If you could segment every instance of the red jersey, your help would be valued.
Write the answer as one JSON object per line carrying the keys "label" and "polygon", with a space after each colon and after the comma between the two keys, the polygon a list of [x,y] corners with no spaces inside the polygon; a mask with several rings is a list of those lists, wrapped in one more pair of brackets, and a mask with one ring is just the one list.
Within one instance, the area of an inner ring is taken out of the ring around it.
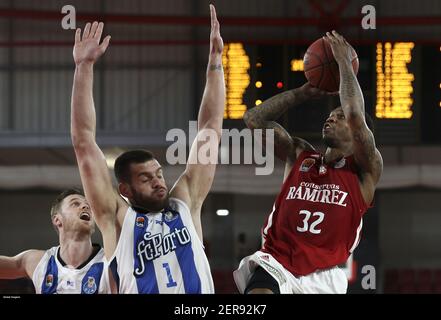
{"label": "red jersey", "polygon": [[262,231],[264,243],[261,251],[269,253],[280,263],[295,276],[301,276],[309,274],[319,269],[327,269],[337,265],[345,263],[351,253],[359,243],[362,224],[362,217],[368,208],[362,196],[353,156],[346,157],[334,163],[328,164],[322,164],[322,155],[316,152],[303,151],[299,156],[284,183],[274,205],[273,210],[267,219]]}

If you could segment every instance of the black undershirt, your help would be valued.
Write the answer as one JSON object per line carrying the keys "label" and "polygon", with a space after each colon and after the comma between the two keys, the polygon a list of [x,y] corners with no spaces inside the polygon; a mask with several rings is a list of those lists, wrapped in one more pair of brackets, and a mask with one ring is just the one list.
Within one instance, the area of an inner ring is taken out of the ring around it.
{"label": "black undershirt", "polygon": [[[76,268],[74,269],[81,269],[89,263],[97,254],[100,251],[101,247],[99,244],[92,244],[93,249],[91,254],[88,259]],[[61,257],[60,250],[61,249],[58,249],[57,254],[57,258],[63,267],[67,265],[63,260]]]}

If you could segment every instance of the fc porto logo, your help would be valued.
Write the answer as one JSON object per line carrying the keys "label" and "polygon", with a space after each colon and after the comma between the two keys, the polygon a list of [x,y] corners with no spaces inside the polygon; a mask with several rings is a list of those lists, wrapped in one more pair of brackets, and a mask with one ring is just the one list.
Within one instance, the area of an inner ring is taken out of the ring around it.
{"label": "fc porto logo", "polygon": [[136,220],[136,226],[139,227],[144,227],[145,222],[145,218],[143,217],[137,217]]}
{"label": "fc porto logo", "polygon": [[311,158],[308,158],[304,159],[300,167],[300,171],[303,172],[308,172],[313,165],[314,165],[316,160]]}
{"label": "fc porto logo", "polygon": [[92,294],[96,292],[97,288],[96,282],[94,277],[89,276],[87,281],[83,286],[83,292],[87,294]]}
{"label": "fc porto logo", "polygon": [[174,212],[169,211],[165,211],[167,212],[164,212],[164,219],[168,222],[169,222],[176,219],[178,216],[179,215],[172,213]]}
{"label": "fc porto logo", "polygon": [[53,284],[53,276],[52,274],[48,274],[46,277],[45,282],[45,286],[47,287],[51,287]]}

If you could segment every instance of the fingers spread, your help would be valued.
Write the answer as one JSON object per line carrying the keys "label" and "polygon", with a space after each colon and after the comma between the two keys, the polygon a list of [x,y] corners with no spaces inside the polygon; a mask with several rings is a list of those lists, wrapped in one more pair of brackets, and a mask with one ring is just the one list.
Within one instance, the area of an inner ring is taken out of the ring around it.
{"label": "fingers spread", "polygon": [[334,30],[333,29],[332,33],[337,40],[341,42],[346,42],[343,36],[338,33]]}
{"label": "fingers spread", "polygon": [[109,44],[111,37],[110,35],[109,35],[105,37],[101,45],[100,46],[101,51],[104,52],[105,52]]}
{"label": "fingers spread", "polygon": [[98,22],[96,21],[94,21],[91,27],[90,34],[89,33],[89,38],[93,38],[95,35],[96,31],[98,27]]}
{"label": "fingers spread", "polygon": [[98,25],[98,26],[95,33],[94,38],[99,42],[103,31],[104,23],[102,22],[101,21]]}
{"label": "fingers spread", "polygon": [[87,23],[84,29],[83,36],[83,40],[87,39],[89,35],[90,31],[91,25],[90,23]]}
{"label": "fingers spread", "polygon": [[328,40],[332,43],[335,42],[335,38],[331,33],[327,32],[326,31],[326,36]]}
{"label": "fingers spread", "polygon": [[79,28],[77,28],[75,35],[75,44],[79,43],[81,40],[81,29]]}

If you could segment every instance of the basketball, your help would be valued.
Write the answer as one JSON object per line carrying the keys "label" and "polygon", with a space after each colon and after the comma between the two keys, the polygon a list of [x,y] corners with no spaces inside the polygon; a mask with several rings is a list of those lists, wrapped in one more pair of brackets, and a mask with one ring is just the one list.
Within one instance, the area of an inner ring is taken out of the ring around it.
{"label": "basketball", "polygon": [[[327,92],[334,92],[339,90],[339,67],[333,55],[331,47],[322,37],[310,45],[305,53],[303,61],[304,63],[304,70],[306,78],[311,85]],[[359,67],[359,62],[357,54],[353,48],[352,51],[352,59],[351,59],[354,72],[357,75]]]}

